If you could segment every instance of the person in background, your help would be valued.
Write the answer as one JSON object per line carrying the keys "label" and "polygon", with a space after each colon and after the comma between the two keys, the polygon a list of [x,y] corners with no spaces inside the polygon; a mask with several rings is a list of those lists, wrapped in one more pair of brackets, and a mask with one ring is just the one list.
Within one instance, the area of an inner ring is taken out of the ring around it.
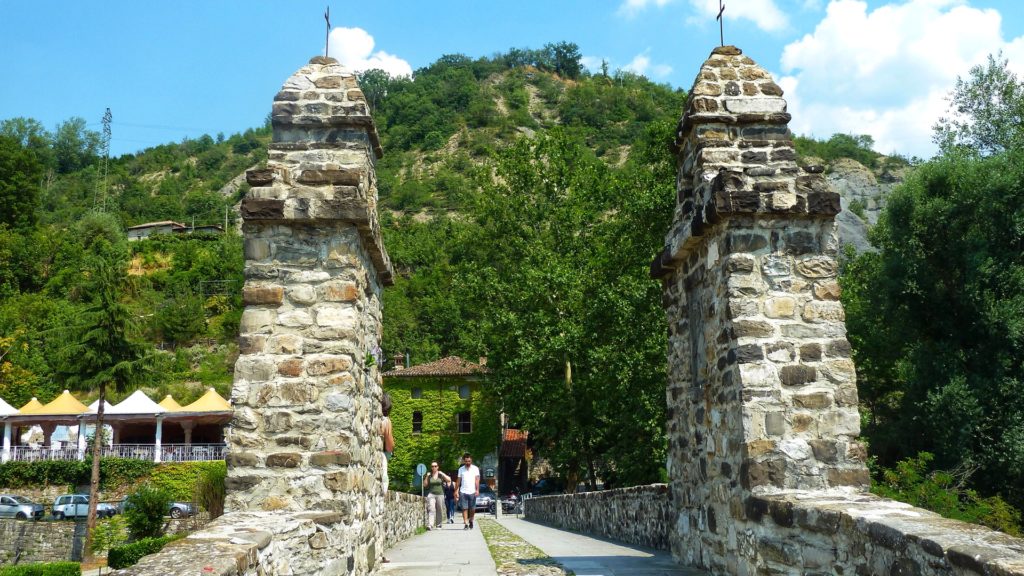
{"label": "person in background", "polygon": [[383,418],[381,424],[381,432],[383,439],[383,446],[385,455],[385,459],[383,465],[383,474],[382,481],[385,494],[389,490],[388,462],[393,456],[395,443],[392,431],[392,424],[389,416],[392,406],[392,401],[388,393],[384,393],[382,399],[382,406]]}
{"label": "person in background", "polygon": [[427,496],[425,502],[427,514],[427,529],[439,528],[443,522],[444,518],[444,484],[450,482],[451,478],[439,470],[439,466],[436,461],[431,463],[429,472],[423,477],[423,486],[427,491]]}
{"label": "person in background", "polygon": [[446,516],[449,523],[454,523],[455,501],[456,501],[455,490],[455,482],[449,477],[447,481],[444,484],[444,493],[446,509]]}
{"label": "person in background", "polygon": [[480,471],[478,467],[472,464],[472,457],[468,452],[463,454],[463,466],[459,468],[458,473],[457,491],[459,495],[459,500],[462,511],[464,522],[464,530],[472,529],[474,524],[476,499],[479,495],[480,475]]}

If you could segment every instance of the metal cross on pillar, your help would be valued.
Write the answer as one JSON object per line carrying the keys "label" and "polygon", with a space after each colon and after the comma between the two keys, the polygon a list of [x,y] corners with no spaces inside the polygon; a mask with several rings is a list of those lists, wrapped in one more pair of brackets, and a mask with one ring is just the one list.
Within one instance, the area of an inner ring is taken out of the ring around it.
{"label": "metal cross on pillar", "polygon": [[329,47],[329,36],[331,28],[329,17],[329,4],[325,11],[324,15],[326,23],[326,30],[325,53],[325,57],[328,57]]}
{"label": "metal cross on pillar", "polygon": [[723,26],[724,22],[723,13],[725,7],[721,0],[719,0],[719,10],[715,20],[719,20],[720,30],[720,45],[724,47],[724,37]]}

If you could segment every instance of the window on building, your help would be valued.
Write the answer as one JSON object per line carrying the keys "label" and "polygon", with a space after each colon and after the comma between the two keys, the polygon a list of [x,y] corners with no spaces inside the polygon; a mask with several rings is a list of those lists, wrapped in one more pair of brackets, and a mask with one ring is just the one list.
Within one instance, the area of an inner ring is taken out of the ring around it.
{"label": "window on building", "polygon": [[457,416],[457,423],[458,433],[463,434],[468,434],[472,432],[471,414],[468,410],[463,412],[459,412]]}
{"label": "window on building", "polygon": [[459,394],[460,398],[465,399],[469,399],[471,395],[470,385],[464,384],[459,387]]}
{"label": "window on building", "polygon": [[414,411],[412,417],[412,432],[416,434],[422,433],[423,423],[423,413],[420,411]]}
{"label": "window on building", "polygon": [[418,399],[422,397],[422,389],[418,387],[415,387],[411,389],[411,398],[416,399]]}

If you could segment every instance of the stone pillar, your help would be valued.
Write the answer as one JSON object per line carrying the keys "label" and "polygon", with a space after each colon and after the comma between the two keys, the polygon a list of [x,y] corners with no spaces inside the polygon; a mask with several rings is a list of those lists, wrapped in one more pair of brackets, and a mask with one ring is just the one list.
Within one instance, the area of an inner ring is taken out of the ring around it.
{"label": "stone pillar", "polygon": [[733,46],[716,48],[699,72],[678,129],[676,143],[679,160],[677,206],[665,249],[652,265],[652,275],[662,278],[669,329],[669,379],[668,392],[669,476],[678,514],[672,545],[674,555],[685,564],[711,569],[715,573],[742,573],[750,567],[737,565],[752,533],[742,529],[750,496],[788,489],[819,490],[863,490],[868,482],[864,448],[855,441],[859,433],[856,384],[836,277],[838,244],[834,216],[840,211],[839,196],[828,188],[819,167],[799,168],[787,124],[790,118],[782,92],[767,72]]}
{"label": "stone pillar", "polygon": [[191,421],[182,421],[181,424],[183,430],[184,436],[184,443],[186,447],[191,446],[192,440],[192,435],[195,425],[195,423]]}
{"label": "stone pillar", "polygon": [[377,133],[355,76],[330,58],[316,57],[289,78],[274,99],[272,119],[274,133],[266,169],[249,170],[247,180],[252,187],[242,202],[246,282],[242,291],[245,308],[241,321],[240,356],[236,364],[232,397],[235,414],[227,432],[228,510],[334,510],[346,515],[357,564],[374,561],[381,551],[379,525],[383,512],[382,466],[384,457],[380,435],[382,384],[372,359],[380,353],[382,288],[392,283],[392,268],[381,238],[376,208],[377,195],[374,162],[382,155]]}

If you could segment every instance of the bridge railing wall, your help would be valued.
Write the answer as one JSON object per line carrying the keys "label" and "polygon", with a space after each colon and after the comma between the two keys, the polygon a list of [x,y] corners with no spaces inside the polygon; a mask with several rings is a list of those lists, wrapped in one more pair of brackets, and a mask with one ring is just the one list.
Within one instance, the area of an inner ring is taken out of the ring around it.
{"label": "bridge railing wall", "polygon": [[656,549],[669,550],[669,540],[676,513],[671,501],[670,492],[666,484],[649,485],[602,491],[530,498],[524,501],[524,512],[527,519],[555,527]]}
{"label": "bridge railing wall", "polygon": [[1024,540],[976,525],[944,518],[934,513],[902,503],[863,493],[843,495],[820,490],[748,497],[734,532],[735,544],[731,553],[743,557],[761,573],[786,574],[866,574],[932,576],[959,574],[979,574],[1007,576],[1024,576]]}
{"label": "bridge railing wall", "polygon": [[283,511],[232,512],[212,522],[203,529],[165,547],[161,552],[145,557],[135,566],[111,573],[120,576],[164,576],[182,574],[207,574],[211,576],[247,576],[251,575],[280,576],[295,574],[321,575],[354,573],[357,558],[368,559],[371,573],[384,550],[375,550],[376,542],[364,536],[366,532],[378,531],[383,534],[384,549],[414,534],[423,523],[423,499],[419,496],[389,492],[385,498],[385,507],[379,523],[371,518],[348,511],[313,511],[305,512]]}

